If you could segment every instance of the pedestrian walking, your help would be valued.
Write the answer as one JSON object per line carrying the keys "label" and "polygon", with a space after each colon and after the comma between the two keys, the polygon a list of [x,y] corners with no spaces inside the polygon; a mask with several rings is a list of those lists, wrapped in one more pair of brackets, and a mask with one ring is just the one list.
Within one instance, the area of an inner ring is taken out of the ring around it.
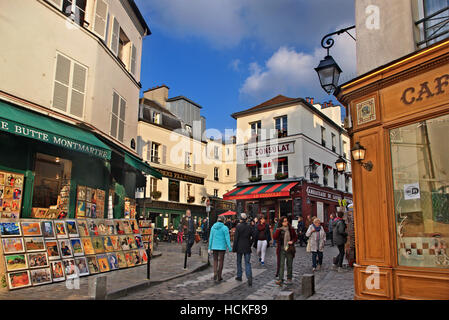
{"label": "pedestrian walking", "polygon": [[303,247],[303,243],[305,246],[307,243],[305,239],[305,227],[303,218],[300,215],[298,219],[297,232],[298,238],[300,247]]}
{"label": "pedestrian walking", "polygon": [[183,227],[183,231],[186,236],[186,243],[187,241],[186,247],[186,251],[189,258],[191,255],[191,249],[195,241],[195,239],[194,241],[196,229],[195,231],[195,225],[192,215],[191,217],[191,212],[188,208],[186,211],[186,217],[184,218],[182,223]]}
{"label": "pedestrian walking", "polygon": [[255,242],[254,246],[257,248],[257,254],[259,257],[259,261],[263,266],[264,264],[266,251],[268,243],[271,241],[270,230],[269,226],[266,222],[264,216],[260,217],[259,222],[256,224],[254,232],[255,232],[254,236]]}
{"label": "pedestrian walking", "polygon": [[245,265],[245,272],[248,283],[248,286],[252,286],[252,272],[250,258],[251,260],[251,246],[253,242],[253,234],[251,226],[247,222],[247,217],[246,213],[241,213],[240,218],[240,223],[236,227],[234,238],[233,246],[233,250],[237,255],[237,276],[235,279],[238,281],[242,281],[242,257],[244,257]]}
{"label": "pedestrian walking", "polygon": [[[326,234],[323,227],[322,228],[320,219],[316,218],[313,220],[313,224],[310,225],[306,233],[306,236],[309,237],[308,243],[308,247],[312,253],[312,261],[313,271],[317,271],[321,270],[323,259],[323,255],[324,247],[326,239]],[[317,260],[318,257],[318,262]]]}
{"label": "pedestrian walking", "polygon": [[178,244],[181,243],[182,245],[183,241],[183,233],[184,235],[183,230],[184,232],[182,223],[180,223],[178,229],[177,240]]}
{"label": "pedestrian walking", "polygon": [[232,249],[230,241],[230,236],[228,227],[224,224],[224,220],[225,220],[223,216],[218,216],[216,223],[212,226],[209,239],[209,245],[208,250],[213,252],[214,281],[218,282],[222,281],[222,274],[224,258],[227,248],[231,253]]}
{"label": "pedestrian walking", "polygon": [[334,245],[333,234],[333,228],[334,216],[332,213],[329,218],[328,226],[330,241],[331,239],[331,247],[335,246]]}
{"label": "pedestrian walking", "polygon": [[[272,235],[274,235],[275,232],[277,228],[278,224],[278,218],[276,218],[275,217],[272,231]],[[276,241],[273,236],[273,245],[275,248],[276,246]]]}
{"label": "pedestrian walking", "polygon": [[208,228],[208,222],[206,218],[204,219],[203,220],[201,225],[201,229],[202,239],[204,243],[207,242],[208,236],[207,238]]}
{"label": "pedestrian walking", "polygon": [[347,239],[346,224],[343,218],[344,212],[337,212],[337,216],[334,220],[333,225],[333,238],[335,245],[337,245],[339,252],[338,256],[334,258],[333,270],[337,269],[339,272],[343,272],[342,266],[344,258],[344,250]]}
{"label": "pedestrian walking", "polygon": [[287,265],[287,284],[292,284],[292,269],[293,261],[295,254],[295,248],[294,244],[297,240],[297,234],[288,221],[287,217],[284,216],[280,218],[278,228],[277,228],[273,238],[278,241],[277,252],[279,252],[280,263],[280,267],[278,277],[276,284],[281,285],[284,283],[284,270],[285,262]]}

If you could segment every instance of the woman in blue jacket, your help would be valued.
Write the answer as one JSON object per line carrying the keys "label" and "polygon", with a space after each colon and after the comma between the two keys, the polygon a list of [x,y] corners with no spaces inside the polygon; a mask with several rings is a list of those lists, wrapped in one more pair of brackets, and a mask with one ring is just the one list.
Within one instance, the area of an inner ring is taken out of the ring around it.
{"label": "woman in blue jacket", "polygon": [[224,225],[224,219],[225,220],[223,216],[218,216],[217,221],[212,227],[209,239],[209,253],[212,249],[213,252],[214,280],[218,282],[222,280],[222,274],[224,258],[227,247],[231,253],[232,249],[230,241],[230,236],[228,227]]}

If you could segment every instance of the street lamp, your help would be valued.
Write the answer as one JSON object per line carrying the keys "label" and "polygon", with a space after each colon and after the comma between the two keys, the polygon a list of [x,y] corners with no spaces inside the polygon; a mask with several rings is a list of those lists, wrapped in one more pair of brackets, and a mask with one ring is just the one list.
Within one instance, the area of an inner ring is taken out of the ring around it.
{"label": "street lamp", "polygon": [[338,83],[340,75],[342,71],[331,55],[329,54],[329,50],[334,44],[334,40],[330,37],[333,35],[339,35],[345,32],[349,34],[355,41],[355,38],[347,31],[355,28],[355,25],[337,31],[326,35],[322,38],[321,45],[323,48],[327,49],[327,54],[324,59],[320,61],[319,65],[315,69],[318,75],[322,88],[329,94],[335,92],[338,88]]}
{"label": "street lamp", "polygon": [[361,164],[363,168],[364,168],[368,171],[371,171],[373,167],[373,165],[371,161],[365,162],[361,161],[365,159],[366,149],[358,142],[356,142],[351,150],[351,152],[353,159]]}
{"label": "street lamp", "polygon": [[337,172],[342,173],[346,171],[347,162],[340,156],[335,163],[337,171]]}

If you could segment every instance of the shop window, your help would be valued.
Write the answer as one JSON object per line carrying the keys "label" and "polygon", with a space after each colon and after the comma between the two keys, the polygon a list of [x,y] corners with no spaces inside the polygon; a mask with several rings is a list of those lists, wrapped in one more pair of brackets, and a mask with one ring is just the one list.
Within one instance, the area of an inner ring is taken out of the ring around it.
{"label": "shop window", "polygon": [[169,180],[169,201],[173,201],[178,202],[180,201],[180,182],[175,180]]}
{"label": "shop window", "polygon": [[[391,130],[390,135],[394,197],[394,205],[398,245],[398,264],[402,266],[444,268],[449,268],[449,157],[449,145],[446,141],[449,128],[449,115],[439,117]],[[402,136],[401,141],[394,138],[398,136]]]}
{"label": "shop window", "polygon": [[34,168],[35,174],[32,205],[32,217],[47,217],[51,218],[64,217],[67,215],[69,208],[70,185],[72,162],[69,160],[43,154],[37,153]]}

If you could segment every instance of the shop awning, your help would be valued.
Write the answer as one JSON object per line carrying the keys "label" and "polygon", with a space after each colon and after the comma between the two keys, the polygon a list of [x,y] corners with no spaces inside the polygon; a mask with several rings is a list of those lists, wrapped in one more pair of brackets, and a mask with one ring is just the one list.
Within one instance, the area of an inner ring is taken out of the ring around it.
{"label": "shop awning", "polygon": [[111,158],[111,149],[105,144],[97,138],[94,134],[74,126],[52,118],[14,106],[0,100],[0,131],[6,132],[59,146],[67,149],[84,153],[93,156],[108,160]]}
{"label": "shop awning", "polygon": [[299,182],[288,182],[286,183],[275,183],[252,186],[239,187],[232,190],[224,195],[223,198],[225,200],[236,200],[253,199],[275,197],[283,197],[290,196],[290,190]]}
{"label": "shop awning", "polygon": [[126,163],[131,166],[152,176],[159,179],[162,179],[162,174],[156,170],[146,163],[140,160],[134,156],[129,153],[125,152],[125,163]]}

